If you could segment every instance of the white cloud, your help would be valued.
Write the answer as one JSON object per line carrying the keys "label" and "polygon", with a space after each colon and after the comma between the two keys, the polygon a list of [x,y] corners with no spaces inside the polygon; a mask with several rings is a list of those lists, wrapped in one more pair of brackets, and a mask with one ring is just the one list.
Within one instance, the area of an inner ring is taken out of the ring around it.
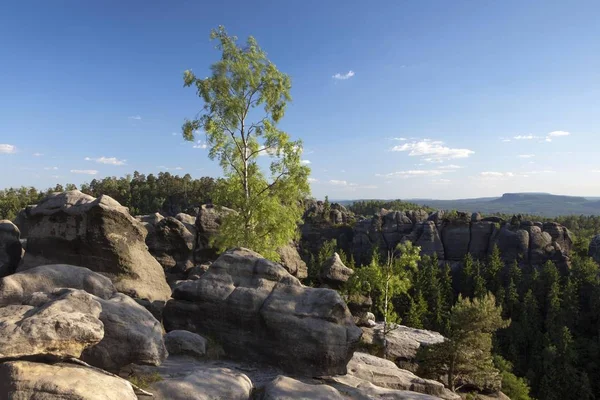
{"label": "white cloud", "polygon": [[521,154],[523,155],[518,155],[518,158],[525,159],[527,159],[535,157],[535,155],[533,154]]}
{"label": "white cloud", "polygon": [[40,157],[44,155],[41,153],[37,153],[38,152],[31,154],[35,157]]}
{"label": "white cloud", "polygon": [[564,131],[554,131],[552,132],[551,132],[546,136],[550,137],[554,137],[569,136],[570,134],[570,132]]}
{"label": "white cloud", "polygon": [[306,165],[311,164],[311,161],[306,159],[305,160],[301,160],[301,163]]}
{"label": "white cloud", "polygon": [[318,179],[314,178],[308,178],[308,182],[311,183],[318,183],[319,181]]}
{"label": "white cloud", "polygon": [[400,177],[404,178],[422,176],[438,176],[443,174],[448,171],[436,170],[408,170],[406,171],[400,171],[384,174],[376,174],[376,176],[381,177]]}
{"label": "white cloud", "polygon": [[393,140],[402,141],[407,141],[408,139],[403,137],[399,137],[397,138],[393,138]]}
{"label": "white cloud", "polygon": [[600,173],[600,170],[593,170],[590,172],[595,173]]}
{"label": "white cloud", "polygon": [[208,144],[204,142],[201,141],[203,140],[198,140],[196,144],[193,145],[193,148],[200,149],[206,149],[208,146]]}
{"label": "white cloud", "polygon": [[167,170],[167,171],[172,170],[182,170],[183,168],[178,166],[176,167],[169,167],[163,166],[159,166],[156,168]]}
{"label": "white cloud", "polygon": [[337,73],[334,75],[333,76],[334,79],[341,80],[346,80],[352,78],[355,74],[351,69],[348,73],[344,74]]}
{"label": "white cloud", "polygon": [[347,186],[349,185],[347,181],[343,180],[329,180],[329,183],[336,186]]}
{"label": "white cloud", "polygon": [[456,165],[453,164],[448,164],[450,165],[439,166],[438,169],[443,170],[450,170],[461,169],[465,167]]}
{"label": "white cloud", "polygon": [[447,179],[443,179],[441,178],[439,179],[433,179],[431,182],[435,184],[447,184],[451,183],[451,180]]}
{"label": "white cloud", "polygon": [[172,132],[171,134],[172,136],[176,136],[179,134],[176,132]]}
{"label": "white cloud", "polygon": [[507,138],[501,138],[502,142],[511,142],[511,139]]}
{"label": "white cloud", "polygon": [[58,170],[58,167],[44,167],[44,170]]}
{"label": "white cloud", "polygon": [[128,118],[132,120],[140,120],[143,118],[139,115],[134,115],[136,116],[129,116]]}
{"label": "white cloud", "polygon": [[487,172],[482,172],[481,171],[480,176],[485,177],[499,178],[506,177],[513,177],[515,176],[514,173],[510,172],[506,172],[506,173],[501,172],[485,171]]}
{"label": "white cloud", "polygon": [[466,158],[475,153],[474,151],[462,148],[452,148],[445,146],[443,141],[433,141],[425,138],[424,140],[407,143],[401,145],[395,146],[390,150],[400,152],[408,152],[409,156],[417,156],[424,157],[424,160],[428,162],[442,162],[451,159]]}
{"label": "white cloud", "polygon": [[95,175],[99,173],[98,172],[97,170],[83,170],[73,169],[69,171],[72,173],[79,174]]}
{"label": "white cloud", "polygon": [[541,137],[532,135],[521,135],[513,137],[515,138],[513,139],[517,140],[528,140],[541,139]]}
{"label": "white cloud", "polygon": [[0,154],[11,154],[16,152],[16,146],[8,144],[0,144]]}
{"label": "white cloud", "polygon": [[97,163],[118,166],[125,165],[126,161],[127,160],[120,160],[114,157],[105,157],[103,156],[98,158],[94,158],[86,157],[85,160],[88,161],[93,161]]}

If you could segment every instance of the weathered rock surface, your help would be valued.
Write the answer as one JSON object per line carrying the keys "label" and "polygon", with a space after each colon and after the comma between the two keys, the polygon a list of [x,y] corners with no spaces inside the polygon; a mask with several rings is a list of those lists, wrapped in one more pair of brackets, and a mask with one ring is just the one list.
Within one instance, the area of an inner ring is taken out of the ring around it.
{"label": "weathered rock surface", "polygon": [[0,277],[9,275],[15,272],[20,262],[24,252],[20,240],[20,229],[10,221],[6,220],[0,220]]}
{"label": "weathered rock surface", "polygon": [[[414,370],[414,365],[417,352],[421,346],[427,346],[443,342],[445,338],[440,334],[433,331],[412,328],[398,324],[397,328],[388,333],[387,338],[388,345],[387,352],[390,359],[408,369]],[[371,344],[383,345],[383,324],[379,323],[374,327],[362,327],[363,333],[362,340],[364,343]]]}
{"label": "weathered rock surface", "polygon": [[36,293],[21,304],[9,305],[0,308],[0,358],[17,358],[31,356],[49,355],[60,358],[79,357],[84,349],[97,344],[103,339],[104,333],[103,324],[100,320],[101,306],[93,296],[81,290],[62,289],[51,294]]}
{"label": "weathered rock surface", "polygon": [[337,292],[329,289],[319,289],[304,287],[280,265],[266,260],[258,254],[246,249],[234,249],[222,254],[198,280],[181,283],[174,288],[173,299],[167,303],[164,313],[164,323],[167,331],[178,329],[188,330],[215,338],[223,347],[229,357],[255,360],[280,367],[292,373],[314,375],[343,374],[361,335],[361,330],[357,328],[347,307]]}
{"label": "weathered rock surface", "polygon": [[281,260],[280,262],[283,267],[292,275],[300,279],[305,279],[308,275],[308,269],[306,263],[302,260],[294,243],[290,243],[290,244],[281,248],[277,250]]}
{"label": "weathered rock surface", "polygon": [[104,325],[104,337],[100,343],[85,350],[82,355],[81,359],[94,366],[110,371],[117,371],[122,367],[131,363],[150,365],[158,365],[168,356],[163,337],[162,326],[147,309],[139,305],[136,301],[125,295],[119,293],[107,300],[96,298],[102,309],[99,317]]}
{"label": "weathered rock surface", "polygon": [[107,276],[113,281],[117,290],[133,297],[151,300],[149,301],[170,299],[170,289],[167,285],[162,267],[148,251],[145,243],[146,231],[140,223],[130,216],[127,209],[108,196],[102,196],[97,199],[75,190],[50,195],[30,210],[28,219],[29,233],[26,253],[21,270],[43,265],[61,263],[82,266]]}
{"label": "weathered rock surface", "polygon": [[321,268],[320,277],[321,282],[333,288],[340,288],[350,277],[355,272],[343,264],[338,253],[334,253],[330,258],[325,261]]}
{"label": "weathered rock surface", "polygon": [[158,373],[162,379],[150,385],[146,390],[154,395],[153,399],[160,400],[214,400],[218,399],[239,400],[249,400],[253,387],[251,380],[244,374],[231,369],[193,361],[186,357],[169,357],[163,364],[157,367],[132,366],[134,375],[139,377],[152,376]]}
{"label": "weathered rock surface", "polygon": [[595,235],[590,242],[589,249],[589,256],[593,258],[596,262],[600,264],[600,235]]}
{"label": "weathered rock surface", "polygon": [[13,361],[0,364],[0,399],[31,400],[138,400],[130,383],[123,379],[105,374],[99,371],[81,366],[65,363],[48,364],[23,361]]}
{"label": "weathered rock surface", "polygon": [[198,263],[214,260],[217,255],[217,250],[212,246],[211,241],[217,234],[223,218],[230,213],[235,213],[235,211],[226,207],[219,208],[211,204],[205,204],[200,207],[195,223],[197,240],[194,255],[195,261]]}
{"label": "weathered rock surface", "polygon": [[[514,218],[508,223],[497,217],[481,218],[481,215],[461,213],[454,215],[439,211],[428,214],[424,210],[412,211],[397,211],[383,210],[371,217],[356,220],[353,226],[344,225],[333,228],[330,224],[313,222],[307,212],[304,217],[309,219],[302,228],[301,247],[316,253],[324,240],[336,239],[339,247],[352,256],[358,265],[370,262],[373,247],[379,245],[383,251],[395,248],[398,243],[409,241],[422,248],[422,255],[437,255],[439,259],[451,262],[462,261],[467,253],[471,253],[475,258],[484,259],[491,254],[494,246],[498,245],[503,259],[507,262],[517,261],[537,265],[552,261],[561,266],[568,265],[570,252],[572,247],[572,237],[568,229],[557,223],[538,223]],[[531,228],[536,226],[540,231]]]}
{"label": "weathered rock surface", "polygon": [[367,381],[377,386],[390,389],[403,390],[407,390],[435,396],[446,399],[460,399],[460,397],[445,389],[444,385],[436,381],[421,378],[409,371],[398,368],[393,362],[367,354],[356,352],[348,365],[348,375]]}
{"label": "weathered rock surface", "polygon": [[150,252],[162,266],[168,276],[173,276],[173,279],[180,279],[185,277],[185,271],[194,266],[193,259],[193,253],[195,237],[187,228],[184,223],[173,217],[166,217],[155,224],[146,237],[146,243]]}
{"label": "weathered rock surface", "polygon": [[116,290],[109,278],[85,268],[63,264],[56,264],[37,267],[16,273],[0,280],[0,306],[11,304],[20,304],[35,292],[51,292],[59,288],[66,288],[79,289],[103,299],[108,299],[114,296]]}
{"label": "weathered rock surface", "polygon": [[279,376],[267,385],[264,390],[261,400],[284,400],[315,399],[343,400],[346,398],[341,395],[339,391],[329,386],[323,384],[317,385],[304,383],[295,379],[283,376]]}
{"label": "weathered rock surface", "polygon": [[170,356],[177,355],[186,355],[197,358],[203,358],[206,354],[207,344],[207,340],[201,336],[195,333],[183,330],[175,330],[168,333],[165,337],[165,342],[166,348]]}

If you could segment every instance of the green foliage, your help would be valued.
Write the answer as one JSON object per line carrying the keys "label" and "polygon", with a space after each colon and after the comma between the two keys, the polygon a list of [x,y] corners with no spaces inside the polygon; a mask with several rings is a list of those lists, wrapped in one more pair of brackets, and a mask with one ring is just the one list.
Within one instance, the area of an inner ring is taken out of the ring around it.
{"label": "green foliage", "polygon": [[508,396],[512,400],[531,400],[530,393],[530,388],[526,380],[516,376],[512,371],[514,365],[500,356],[496,355],[493,359],[495,367],[500,371],[502,379],[502,392]]}
{"label": "green foliage", "polygon": [[[302,143],[291,141],[289,135],[276,126],[285,114],[286,105],[290,101],[291,78],[275,67],[253,37],[249,37],[245,46],[238,45],[236,37],[228,35],[222,26],[211,32],[211,39],[217,41],[217,47],[221,52],[221,58],[211,66],[211,75],[204,79],[197,78],[190,70],[184,72],[184,86],[195,86],[204,106],[198,119],[185,121],[182,128],[184,139],[194,141],[201,130],[205,133],[211,159],[217,159],[222,167],[225,178],[215,186],[215,204],[229,202],[232,208],[238,211],[225,217],[215,243],[221,249],[240,246],[251,248],[269,258],[278,259],[276,249],[286,244],[295,236],[302,213],[301,202],[310,192],[307,178],[311,170],[301,163]],[[259,155],[267,155],[272,158],[269,168],[270,178],[266,177],[258,163]],[[259,115],[258,107],[262,107],[264,113],[262,118],[253,118]]]}
{"label": "green foliage", "polygon": [[437,379],[445,376],[445,383],[449,389],[455,391],[457,382],[469,382],[481,387],[495,387],[499,376],[499,371],[494,367],[491,353],[492,347],[492,337],[496,330],[507,327],[510,322],[503,319],[501,307],[496,306],[496,300],[492,294],[487,294],[481,298],[471,299],[459,296],[457,303],[452,307],[449,330],[446,335],[447,340],[441,343],[423,349],[419,355],[419,375]]}
{"label": "green foliage", "polygon": [[358,215],[369,216],[373,215],[381,211],[381,209],[402,211],[415,210],[424,210],[428,212],[434,211],[433,209],[416,204],[399,200],[385,201],[387,200],[362,200],[353,202],[348,208],[349,210]]}

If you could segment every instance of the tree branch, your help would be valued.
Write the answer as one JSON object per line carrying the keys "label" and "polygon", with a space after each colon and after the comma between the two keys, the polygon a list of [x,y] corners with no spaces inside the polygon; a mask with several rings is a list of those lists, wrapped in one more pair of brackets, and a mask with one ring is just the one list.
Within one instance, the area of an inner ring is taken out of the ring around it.
{"label": "tree branch", "polygon": [[272,183],[268,185],[256,195],[259,196],[266,191],[270,189],[278,182],[279,182],[280,178],[284,176],[285,175],[289,174],[289,171],[283,171],[283,172],[279,174],[279,175]]}

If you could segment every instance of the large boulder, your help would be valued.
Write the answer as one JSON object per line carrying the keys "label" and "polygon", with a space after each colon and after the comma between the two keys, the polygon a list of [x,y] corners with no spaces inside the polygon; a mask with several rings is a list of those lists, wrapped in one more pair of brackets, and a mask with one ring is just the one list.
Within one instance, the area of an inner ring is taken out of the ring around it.
{"label": "large boulder", "polygon": [[364,353],[356,352],[348,365],[348,375],[363,380],[370,382],[376,386],[391,389],[412,391],[434,396],[448,400],[460,399],[460,397],[445,388],[443,384],[433,380],[421,378],[409,371],[398,368],[393,362]]}
{"label": "large boulder", "polygon": [[113,297],[107,300],[96,298],[102,309],[99,319],[104,323],[104,339],[96,345],[85,350],[80,358],[90,364],[105,370],[116,372],[122,367],[131,363],[149,365],[159,365],[168,355],[164,342],[162,326],[148,310],[126,295],[118,293]]}
{"label": "large boulder", "polygon": [[362,327],[363,332],[362,341],[369,345],[383,346],[384,338],[387,342],[387,355],[389,359],[407,369],[416,370],[416,358],[419,347],[442,343],[445,339],[440,333],[432,331],[413,328],[401,325],[397,325],[394,329],[389,332],[385,338],[383,334],[383,323],[379,323],[373,327]]}
{"label": "large boulder", "polygon": [[146,231],[140,223],[130,216],[128,210],[110,197],[103,195],[96,199],[75,190],[50,195],[29,211],[29,233],[26,256],[20,269],[26,269],[42,265],[62,263],[82,266],[107,276],[113,281],[117,290],[133,297],[152,301],[169,299],[171,293],[162,268],[149,252],[145,243]]}
{"label": "large boulder", "polygon": [[184,277],[186,271],[194,266],[193,259],[193,253],[195,237],[182,222],[173,217],[166,217],[154,225],[152,230],[148,230],[148,235],[146,238],[146,243],[150,252],[161,265],[164,269],[167,277],[172,276],[176,279],[180,279]]}
{"label": "large boulder", "polygon": [[317,385],[304,383],[295,379],[283,376],[279,376],[268,384],[267,384],[262,395],[261,400],[286,400],[311,399],[345,400],[345,397],[341,395],[339,391],[329,386],[323,384]]}
{"label": "large boulder", "polygon": [[498,246],[502,258],[505,262],[522,261],[529,261],[529,234],[527,230],[521,229],[512,229],[510,224],[505,224],[501,229],[496,231],[491,239],[491,244],[490,249],[492,249],[494,245]]}
{"label": "large boulder", "polygon": [[178,329],[188,330],[213,338],[222,345],[228,356],[264,362],[294,373],[312,375],[328,375],[346,372],[346,365],[359,341],[362,332],[353,322],[350,312],[338,293],[333,290],[304,287],[279,264],[268,261],[256,253],[246,249],[234,249],[222,254],[198,280],[182,282],[174,288],[173,299],[167,303],[164,313],[164,324],[167,331]]}
{"label": "large boulder", "polygon": [[[34,299],[38,304],[55,302],[68,293],[75,293],[67,298],[71,303],[74,299],[87,300],[97,308],[97,315],[93,314],[101,327],[97,333],[100,337],[95,346],[87,345],[84,340],[81,345],[88,348],[81,354],[83,359],[96,367],[116,371],[121,367],[130,363],[156,365],[163,361],[167,354],[164,343],[162,326],[151,313],[128,296],[116,292],[114,286],[108,278],[85,268],[67,265],[48,265],[34,268],[0,279],[0,308],[0,314],[6,309],[13,310],[23,306],[22,312],[33,313],[21,304],[28,304]],[[70,318],[76,318],[78,310],[73,306],[65,311],[66,317],[60,314],[56,317],[59,321],[57,333],[68,332]]]}
{"label": "large boulder", "polygon": [[112,399],[127,400],[138,400],[132,386],[128,381],[101,371],[67,363],[48,364],[24,361],[11,361],[0,364],[0,399],[39,400],[108,400]]}
{"label": "large boulder", "polygon": [[116,290],[109,278],[94,272],[86,268],[62,264],[56,264],[37,267],[10,275],[0,280],[0,306],[11,304],[20,304],[35,292],[51,292],[58,288],[66,288],[79,289],[104,299],[108,299],[114,296]]}
{"label": "large boulder", "polygon": [[10,221],[6,220],[0,220],[0,277],[9,275],[15,272],[20,262],[23,255],[23,250],[20,238],[20,229]]}
{"label": "large boulder", "polygon": [[212,245],[212,241],[218,232],[223,218],[231,213],[237,212],[226,207],[218,207],[211,204],[205,204],[200,207],[195,223],[196,231],[197,232],[196,245],[194,252],[195,261],[199,263],[214,260],[217,256],[218,252],[216,248]]}
{"label": "large boulder", "polygon": [[593,258],[596,262],[600,264],[600,234],[595,236],[594,236],[590,242],[589,249],[589,256]]}
{"label": "large boulder", "polygon": [[321,282],[333,288],[339,288],[343,286],[354,272],[353,270],[345,266],[338,253],[335,253],[325,261],[321,268],[320,277]]}
{"label": "large boulder", "polygon": [[42,356],[52,356],[58,358],[78,358],[86,348],[96,345],[104,338],[104,327],[99,318],[101,310],[101,306],[93,296],[81,290],[62,289],[51,294],[36,293],[21,304],[9,305],[0,308],[0,359],[14,359],[23,357]]}
{"label": "large boulder", "polygon": [[154,378],[159,376],[145,389],[153,394],[153,399],[158,400],[214,400],[218,399],[237,400],[246,400],[250,399],[253,387],[251,380],[244,374],[229,368],[221,367],[210,364],[199,363],[193,359],[179,356],[175,357],[170,356],[163,364],[157,367],[140,366],[132,365],[132,376],[141,380],[150,380],[146,377]]}
{"label": "large boulder", "polygon": [[532,226],[525,228],[529,233],[530,240],[529,257],[530,263],[534,265],[540,265],[547,261],[550,255],[553,254],[555,249],[553,245],[553,240],[551,236],[548,232],[543,232],[541,228],[537,226]]}
{"label": "large boulder", "polygon": [[280,262],[283,267],[291,274],[299,279],[305,279],[308,275],[308,269],[306,264],[301,258],[295,245],[292,241],[291,243],[278,249],[277,252],[280,257]]}
{"label": "large boulder", "polygon": [[558,250],[566,254],[570,254],[573,246],[573,238],[571,232],[567,228],[563,226],[558,223],[552,222],[545,222],[543,225],[543,231],[548,233],[552,238],[554,243],[558,245]]}
{"label": "large boulder", "polygon": [[183,330],[175,330],[168,333],[165,337],[165,345],[170,356],[177,355],[185,355],[197,358],[203,358],[206,354],[207,344],[207,340],[201,336],[195,333]]}

